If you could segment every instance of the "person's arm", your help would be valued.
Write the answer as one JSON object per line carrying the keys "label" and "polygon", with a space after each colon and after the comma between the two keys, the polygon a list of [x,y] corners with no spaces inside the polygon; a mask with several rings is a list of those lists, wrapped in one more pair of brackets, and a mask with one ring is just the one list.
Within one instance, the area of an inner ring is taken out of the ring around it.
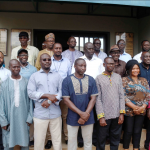
{"label": "person's arm", "polygon": [[33,122],[33,102],[29,97],[28,100],[28,114],[26,122],[27,122],[28,126],[30,126]]}

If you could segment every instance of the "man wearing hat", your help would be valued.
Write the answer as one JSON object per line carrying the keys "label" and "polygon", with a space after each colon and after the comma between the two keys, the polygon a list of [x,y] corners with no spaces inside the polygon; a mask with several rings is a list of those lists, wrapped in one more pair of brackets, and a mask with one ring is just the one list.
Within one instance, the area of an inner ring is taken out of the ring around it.
{"label": "man wearing hat", "polygon": [[53,46],[55,42],[55,35],[52,33],[50,33],[46,35],[45,38],[46,49],[43,50],[39,52],[36,62],[35,66],[39,72],[40,68],[41,70],[40,60],[40,56],[45,53],[49,54],[51,57],[52,57],[54,53],[53,52]]}
{"label": "man wearing hat", "polygon": [[126,73],[126,68],[125,70],[126,63],[123,61],[119,59],[120,55],[120,51],[118,46],[117,45],[113,45],[112,47],[111,45],[111,48],[109,52],[109,53],[113,59],[115,63],[115,66],[113,72],[117,73],[118,74],[122,76],[120,77],[124,77]]}
{"label": "man wearing hat", "polygon": [[37,58],[39,51],[36,47],[28,45],[29,37],[28,33],[26,32],[20,32],[19,35],[19,40],[21,44],[22,45],[15,47],[17,48],[12,49],[11,58],[12,59],[17,59],[18,50],[22,49],[26,49],[28,52],[29,57],[28,60],[29,63],[34,66],[35,64],[35,62]]}

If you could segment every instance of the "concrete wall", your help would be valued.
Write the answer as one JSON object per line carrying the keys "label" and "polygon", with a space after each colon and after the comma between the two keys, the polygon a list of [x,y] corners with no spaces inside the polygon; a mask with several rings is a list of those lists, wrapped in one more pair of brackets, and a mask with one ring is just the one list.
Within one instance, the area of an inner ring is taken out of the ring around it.
{"label": "concrete wall", "polygon": [[134,34],[134,53],[135,55],[138,51],[138,20],[136,19],[130,18],[116,17],[112,17],[92,16],[66,15],[46,14],[40,14],[30,13],[32,14],[26,13],[7,13],[1,12],[0,15],[0,28],[7,28],[8,30],[8,56],[5,57],[6,63],[6,68],[8,65],[8,63],[10,59],[11,51],[11,29],[45,29],[70,30],[99,31],[103,31],[110,32],[110,45],[116,44],[115,43],[115,32],[133,32]]}

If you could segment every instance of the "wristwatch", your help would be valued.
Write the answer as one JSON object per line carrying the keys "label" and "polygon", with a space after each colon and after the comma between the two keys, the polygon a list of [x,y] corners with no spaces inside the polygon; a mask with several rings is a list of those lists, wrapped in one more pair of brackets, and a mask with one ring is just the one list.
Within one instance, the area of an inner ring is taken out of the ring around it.
{"label": "wristwatch", "polygon": [[48,99],[48,104],[52,105],[50,104],[53,103],[49,100]]}

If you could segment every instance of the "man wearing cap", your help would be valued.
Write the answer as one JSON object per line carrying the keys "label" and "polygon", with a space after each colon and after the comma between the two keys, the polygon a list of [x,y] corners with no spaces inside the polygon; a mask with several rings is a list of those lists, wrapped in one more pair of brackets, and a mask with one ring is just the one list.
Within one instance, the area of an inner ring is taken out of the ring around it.
{"label": "man wearing cap", "polygon": [[53,46],[55,42],[55,35],[52,33],[50,33],[45,36],[46,45],[46,49],[43,50],[39,52],[36,62],[35,66],[39,72],[40,68],[41,70],[40,60],[40,56],[45,53],[49,54],[51,57],[52,57],[54,53],[53,52]]}
{"label": "man wearing cap", "polygon": [[94,55],[95,56],[99,58],[103,61],[104,61],[104,60],[107,56],[108,55],[104,52],[100,50],[101,46],[101,41],[98,39],[94,39],[93,43],[95,52]]}
{"label": "man wearing cap", "polygon": [[124,40],[123,39],[119,39],[121,40],[118,40],[117,44],[121,52],[120,51],[120,55],[119,59],[126,62],[126,63],[130,60],[132,59],[131,55],[125,52],[125,48],[126,44]]}
{"label": "man wearing cap", "polygon": [[69,47],[69,49],[64,51],[63,53],[62,51],[62,56],[68,58],[71,64],[71,68],[73,64],[76,59],[82,56],[83,56],[82,52],[80,52],[80,51],[75,49],[76,45],[76,43],[77,43],[75,38],[74,37],[70,37],[67,42],[67,44]]}
{"label": "man wearing cap", "polygon": [[125,70],[126,63],[123,61],[119,59],[120,55],[120,51],[118,46],[117,45],[113,45],[113,47],[112,45],[110,50],[109,53],[113,59],[115,63],[115,66],[113,72],[117,73],[118,74],[122,76],[120,77],[124,77],[126,74],[126,68]]}
{"label": "man wearing cap", "polygon": [[26,49],[28,52],[29,57],[28,60],[29,63],[34,66],[35,64],[35,62],[37,58],[39,51],[36,47],[28,45],[29,37],[28,33],[26,32],[20,32],[19,35],[19,40],[21,44],[21,45],[13,49],[12,50],[11,55],[11,59],[17,59],[17,55],[19,50],[22,49]]}

